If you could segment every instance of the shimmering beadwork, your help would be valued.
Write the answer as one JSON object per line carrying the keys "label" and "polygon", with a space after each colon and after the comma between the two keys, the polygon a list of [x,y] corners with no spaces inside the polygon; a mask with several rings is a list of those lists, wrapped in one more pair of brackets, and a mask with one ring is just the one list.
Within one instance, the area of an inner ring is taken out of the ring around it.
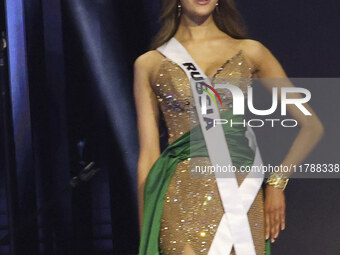
{"label": "shimmering beadwork", "polygon": [[[179,163],[173,175],[164,198],[164,207],[159,238],[161,254],[168,255],[183,254],[186,243],[190,245],[195,254],[207,254],[224,211],[215,178],[191,178],[190,171],[190,161],[194,165],[207,166],[211,165],[209,157],[196,157],[184,160]],[[168,129],[170,144],[199,122],[193,107],[190,84],[184,71],[175,63],[165,57],[160,67],[158,78],[153,90],[156,95]],[[247,89],[251,82],[251,69],[240,50],[235,56],[225,62],[217,71],[212,78],[212,86],[217,79],[224,78],[249,78],[247,79],[239,79],[238,85],[245,94]],[[261,188],[248,213],[249,220],[257,254],[263,254],[265,248],[263,202],[263,192]],[[232,99],[227,89],[217,89],[223,103],[220,111],[228,110],[232,103]],[[242,184],[242,177],[237,181]],[[233,248],[231,254],[236,254]]]}

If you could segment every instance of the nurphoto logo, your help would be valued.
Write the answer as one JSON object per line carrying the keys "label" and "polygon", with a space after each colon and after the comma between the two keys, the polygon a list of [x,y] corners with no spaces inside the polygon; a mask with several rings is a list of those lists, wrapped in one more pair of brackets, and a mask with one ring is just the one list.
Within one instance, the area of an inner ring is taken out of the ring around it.
{"label": "nurphoto logo", "polygon": [[[272,87],[272,101],[270,109],[255,109],[253,101],[253,88],[248,85],[247,92],[247,99],[242,90],[238,87],[229,83],[230,82],[225,83],[215,84],[214,88],[203,82],[197,82],[196,87],[199,92],[199,101],[201,104],[201,111],[202,115],[209,116],[209,113],[212,112],[212,101],[217,104],[212,93],[208,91],[209,89],[216,95],[222,106],[222,102],[220,96],[216,90],[222,88],[227,89],[230,91],[232,98],[232,110],[234,115],[245,115],[245,102],[247,102],[247,106],[250,112],[258,116],[267,116],[272,114],[277,110],[279,102],[279,91],[280,89],[281,101],[281,116],[287,116],[287,105],[295,105],[304,115],[308,116],[312,115],[303,104],[308,102],[311,98],[311,94],[309,90],[301,87]],[[281,126],[286,127],[296,127],[298,124],[295,119],[251,119],[246,122],[246,119],[242,122],[232,122],[232,120],[222,119],[213,119],[213,126],[220,125],[220,124],[241,125],[253,127],[262,127],[266,122],[271,124],[273,128],[276,122],[280,122]],[[301,98],[289,98],[289,95],[296,94],[297,93],[302,94]]]}

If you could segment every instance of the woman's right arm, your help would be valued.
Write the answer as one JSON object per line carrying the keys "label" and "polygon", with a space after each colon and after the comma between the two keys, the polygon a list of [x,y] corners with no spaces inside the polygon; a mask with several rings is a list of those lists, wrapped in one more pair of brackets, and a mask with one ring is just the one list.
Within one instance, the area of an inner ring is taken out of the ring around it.
{"label": "woman's right arm", "polygon": [[159,112],[157,100],[151,86],[151,79],[154,66],[152,59],[148,53],[146,53],[137,58],[134,64],[134,96],[136,108],[139,139],[139,146],[140,150],[138,159],[137,172],[138,198],[139,222],[141,231],[143,217],[144,205],[144,190],[145,182],[151,167],[160,155],[159,130]]}

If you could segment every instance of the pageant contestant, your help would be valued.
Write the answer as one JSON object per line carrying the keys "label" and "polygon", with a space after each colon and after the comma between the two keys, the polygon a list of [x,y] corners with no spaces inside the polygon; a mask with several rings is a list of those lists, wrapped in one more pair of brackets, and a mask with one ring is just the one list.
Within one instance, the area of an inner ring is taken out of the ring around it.
{"label": "pageant contestant", "polygon": [[[238,78],[237,86],[246,94],[252,78],[288,78],[280,64],[267,48],[259,42],[246,38],[239,14],[232,0],[164,0],[161,15],[162,27],[153,42],[152,50],[142,55],[135,61],[134,80],[134,93],[137,110],[140,151],[138,166],[139,211],[141,226],[141,239],[139,255],[173,254],[254,255],[270,254],[270,243],[275,241],[281,230],[285,229],[285,201],[284,190],[289,176],[271,174],[264,191],[262,188],[263,178],[254,178],[237,175],[232,178],[217,178],[213,175],[202,178],[191,178],[191,166],[209,166],[217,162],[229,163],[238,168],[262,163],[254,134],[250,128],[240,125],[234,126],[224,125],[222,139],[216,128],[207,130],[199,105],[203,90],[190,81],[190,76],[201,81],[207,77],[205,89],[214,88],[213,80],[221,78]],[[286,156],[281,165],[300,164],[320,139],[323,131],[322,125],[311,108],[305,104],[312,116],[305,117],[297,107],[288,106],[288,112],[300,123],[300,131]],[[244,119],[241,115],[233,115],[230,98],[225,96],[221,89],[222,105],[211,103],[211,111],[215,116],[240,122]],[[160,118],[164,118],[168,133],[168,146],[161,154],[159,124]],[[212,143],[209,137],[218,138],[221,144]],[[262,83],[270,92],[273,87],[268,83]],[[190,137],[202,137],[193,143]],[[224,152],[222,157],[212,150]]]}

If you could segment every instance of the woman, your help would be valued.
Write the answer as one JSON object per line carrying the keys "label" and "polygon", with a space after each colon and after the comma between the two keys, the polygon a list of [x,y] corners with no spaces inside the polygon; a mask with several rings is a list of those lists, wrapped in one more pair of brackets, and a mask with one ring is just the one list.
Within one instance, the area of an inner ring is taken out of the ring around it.
{"label": "woman", "polygon": [[[178,41],[207,76],[213,78],[287,78],[286,74],[277,60],[265,46],[256,40],[247,39],[240,23],[240,17],[232,0],[164,0],[161,17],[162,27],[154,41],[152,50],[142,55],[135,61],[134,78],[134,93],[137,110],[140,151],[138,166],[139,211],[142,234],[139,254],[207,254],[218,248],[214,239],[218,232],[221,220],[225,212],[221,200],[221,194],[215,178],[190,178],[190,165],[211,165],[208,155],[190,158],[188,151],[188,134],[190,130],[190,119],[196,119],[190,115],[192,108],[190,98],[191,89],[189,79],[178,64],[162,54],[159,47],[172,40]],[[281,230],[285,229],[285,199],[283,191],[287,182],[287,176],[272,176],[267,183],[265,191],[261,189],[257,192],[248,212],[248,216],[254,248],[254,254],[270,254],[270,241],[274,242]],[[307,117],[292,105],[287,108],[292,117],[297,120],[301,129],[281,165],[300,164],[320,139],[323,132],[323,126],[310,107],[305,104],[306,108],[312,113],[312,117]],[[238,165],[251,164],[254,158],[254,154],[248,145],[245,135],[245,129],[235,130],[239,135],[226,134],[233,163]],[[159,119],[163,116],[168,129],[168,147],[161,153],[160,142]],[[225,113],[230,113],[228,104],[219,109]],[[263,85],[271,92],[273,86],[265,81]],[[244,88],[250,85],[245,81],[238,85]],[[229,254],[235,254],[236,242]],[[288,82],[284,86],[294,86]],[[239,185],[243,182],[238,179]]]}

